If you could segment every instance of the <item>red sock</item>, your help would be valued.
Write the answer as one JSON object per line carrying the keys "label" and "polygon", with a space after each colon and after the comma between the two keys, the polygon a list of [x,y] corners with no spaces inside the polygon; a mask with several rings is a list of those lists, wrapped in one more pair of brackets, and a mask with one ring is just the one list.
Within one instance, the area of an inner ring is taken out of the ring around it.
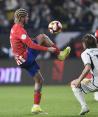
{"label": "red sock", "polygon": [[34,104],[35,104],[39,105],[40,103],[41,97],[41,93],[39,92],[35,92],[34,95]]}
{"label": "red sock", "polygon": [[55,54],[57,54],[57,56],[60,52],[60,50],[54,43],[53,47],[56,48]]}

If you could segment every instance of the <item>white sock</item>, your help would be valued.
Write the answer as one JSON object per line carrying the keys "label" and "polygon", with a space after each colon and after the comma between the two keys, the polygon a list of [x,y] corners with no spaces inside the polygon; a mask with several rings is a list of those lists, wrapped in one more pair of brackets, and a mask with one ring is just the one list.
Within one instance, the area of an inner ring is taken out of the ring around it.
{"label": "white sock", "polygon": [[76,98],[79,102],[82,108],[86,106],[88,105],[86,104],[83,92],[79,89],[81,88],[72,87],[72,90]]}
{"label": "white sock", "polygon": [[35,104],[34,103],[33,107],[39,107],[41,105]]}
{"label": "white sock", "polygon": [[98,100],[98,92],[94,92],[94,98],[97,102]]}

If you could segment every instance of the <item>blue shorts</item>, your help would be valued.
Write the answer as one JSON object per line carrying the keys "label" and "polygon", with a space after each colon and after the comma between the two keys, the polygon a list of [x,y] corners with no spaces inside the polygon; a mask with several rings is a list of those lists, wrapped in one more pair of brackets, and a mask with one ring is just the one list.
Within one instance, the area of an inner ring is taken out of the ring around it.
{"label": "blue shorts", "polygon": [[36,59],[36,58],[40,52],[41,51],[30,49],[32,48],[28,48],[28,52],[27,59],[24,63],[20,65],[20,67],[26,69],[29,73],[31,76],[35,76],[35,75],[38,71],[40,68],[35,59]]}

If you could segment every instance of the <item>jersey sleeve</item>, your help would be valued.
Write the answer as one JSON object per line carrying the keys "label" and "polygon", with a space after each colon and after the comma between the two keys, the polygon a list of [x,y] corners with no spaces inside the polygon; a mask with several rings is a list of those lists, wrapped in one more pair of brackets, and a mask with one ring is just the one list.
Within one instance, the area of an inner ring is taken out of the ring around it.
{"label": "jersey sleeve", "polygon": [[98,30],[96,30],[95,35],[95,36],[98,40]]}
{"label": "jersey sleeve", "polygon": [[95,36],[97,40],[97,44],[98,42],[98,30],[95,31]]}
{"label": "jersey sleeve", "polygon": [[43,51],[47,51],[49,49],[47,47],[41,46],[38,44],[34,43],[28,35],[26,31],[23,29],[22,28],[21,32],[19,32],[18,38],[25,44],[30,48],[37,50]]}
{"label": "jersey sleeve", "polygon": [[89,54],[84,51],[81,55],[81,58],[84,64],[84,65],[89,64],[91,64],[91,62]]}

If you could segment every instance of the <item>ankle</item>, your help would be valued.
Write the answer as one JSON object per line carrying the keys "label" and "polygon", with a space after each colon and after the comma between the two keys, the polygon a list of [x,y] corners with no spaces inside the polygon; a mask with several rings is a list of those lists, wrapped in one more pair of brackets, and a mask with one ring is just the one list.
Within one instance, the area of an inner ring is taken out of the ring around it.
{"label": "ankle", "polygon": [[33,107],[39,107],[41,105],[37,104],[34,104]]}
{"label": "ankle", "polygon": [[84,108],[88,108],[87,104],[84,104],[80,107]]}

